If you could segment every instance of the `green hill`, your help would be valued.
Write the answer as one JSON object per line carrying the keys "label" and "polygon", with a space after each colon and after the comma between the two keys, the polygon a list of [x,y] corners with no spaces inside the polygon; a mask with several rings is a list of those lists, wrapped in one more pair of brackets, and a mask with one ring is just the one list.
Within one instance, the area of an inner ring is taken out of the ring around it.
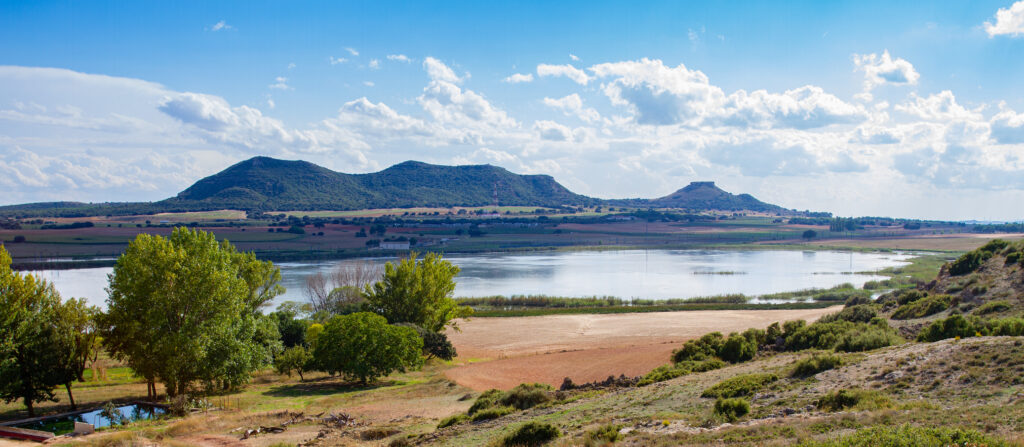
{"label": "green hill", "polygon": [[173,198],[157,203],[172,207],[206,205],[212,208],[229,208],[275,210],[339,210],[425,206],[480,206],[493,204],[533,206],[586,205],[596,200],[570,192],[547,175],[518,175],[492,165],[443,166],[411,161],[398,164],[379,172],[366,174],[343,174],[303,161],[287,161],[264,157],[257,157],[238,163],[215,175],[202,179]]}
{"label": "green hill", "polygon": [[779,212],[787,210],[779,206],[763,202],[748,194],[732,194],[717,187],[714,182],[704,181],[702,182],[693,182],[683,188],[663,197],[652,199],[638,199],[622,201],[621,205],[663,208],[677,208],[699,210],[709,210],[738,211],[743,210],[763,212]]}

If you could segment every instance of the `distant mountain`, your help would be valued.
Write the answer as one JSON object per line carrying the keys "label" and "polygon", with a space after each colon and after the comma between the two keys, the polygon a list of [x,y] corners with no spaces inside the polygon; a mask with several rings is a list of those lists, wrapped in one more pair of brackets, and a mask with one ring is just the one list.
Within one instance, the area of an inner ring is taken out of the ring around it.
{"label": "distant mountain", "polygon": [[0,217],[73,217],[232,209],[267,211],[347,210],[377,208],[437,207],[498,205],[552,207],[563,206],[604,205],[643,208],[683,208],[696,211],[706,210],[779,212],[785,209],[762,202],[747,194],[734,195],[719,188],[712,182],[695,182],[667,196],[654,199],[602,200],[573,193],[547,175],[519,175],[499,167],[488,165],[444,166],[408,160],[379,172],[364,174],[339,173],[309,162],[280,160],[267,157],[255,157],[233,165],[218,173],[200,180],[174,197],[157,202],[139,203],[99,203],[55,202],[0,206]]}
{"label": "distant mountain", "polygon": [[200,180],[173,198],[157,203],[168,206],[275,210],[342,210],[376,208],[397,208],[423,206],[449,207],[454,206],[483,206],[496,202],[501,205],[543,206],[582,205],[598,202],[594,199],[573,193],[547,175],[517,175],[505,169],[489,165],[442,166],[413,161],[403,162],[379,172],[366,174],[346,174],[333,171],[308,162],[279,160],[266,157],[255,157],[232,166],[219,173]]}
{"label": "distant mountain", "polygon": [[693,182],[671,194],[660,198],[647,200],[648,203],[655,207],[670,208],[682,208],[700,210],[708,209],[736,211],[741,210],[746,210],[764,212],[774,212],[785,211],[782,207],[761,201],[748,194],[735,195],[718,188],[714,182]]}

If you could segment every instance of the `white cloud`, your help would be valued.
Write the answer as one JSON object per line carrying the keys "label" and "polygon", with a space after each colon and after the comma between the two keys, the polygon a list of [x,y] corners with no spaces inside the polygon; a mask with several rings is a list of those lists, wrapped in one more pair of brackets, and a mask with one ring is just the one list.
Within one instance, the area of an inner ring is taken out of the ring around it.
{"label": "white cloud", "polygon": [[636,123],[648,125],[682,125],[692,127],[704,125],[717,125],[758,128],[794,128],[803,129],[861,122],[866,118],[867,112],[860,106],[847,103],[815,86],[805,86],[778,94],[761,90],[750,92],[739,90],[729,95],[711,83],[705,74],[697,70],[690,70],[681,64],[676,67],[667,67],[660,60],[644,60],[599,64],[590,68],[597,78],[611,78],[610,82],[602,83],[602,90],[614,105],[629,107],[634,112]]}
{"label": "white cloud", "polygon": [[459,84],[462,80],[444,63],[432,57],[428,57],[423,61],[423,66],[432,80],[437,81],[441,81]]}
{"label": "white cloud", "polygon": [[1019,144],[1024,143],[1024,113],[1018,113],[1008,108],[1004,103],[1000,103],[1000,112],[993,117],[991,121],[991,134],[993,139],[997,142],[1003,144]]}
{"label": "white cloud", "polygon": [[561,124],[552,121],[544,120],[534,122],[534,128],[537,132],[540,138],[544,140],[555,141],[572,141],[573,134],[570,128]]}
{"label": "white cloud", "polygon": [[543,101],[546,106],[559,110],[568,116],[574,116],[586,122],[596,122],[600,120],[600,115],[594,108],[584,108],[582,98],[576,93],[557,99],[545,97]]}
{"label": "white cloud", "polygon": [[289,63],[287,67],[288,70],[294,69],[296,66],[297,65],[293,62],[291,63]]}
{"label": "white cloud", "polygon": [[1016,2],[1008,8],[1000,8],[995,14],[996,23],[985,22],[984,27],[990,38],[997,36],[1004,35],[1014,37],[1024,36],[1024,0]]}
{"label": "white cloud", "polygon": [[510,83],[525,83],[532,82],[534,78],[531,73],[524,74],[520,73],[515,73],[503,79],[503,82]]}
{"label": "white cloud", "polygon": [[220,20],[220,21],[210,27],[209,29],[214,32],[224,30],[230,30],[234,29],[234,27],[230,25],[227,24],[224,20]]}
{"label": "white cloud", "polygon": [[279,76],[275,78],[275,82],[267,87],[269,88],[282,90],[290,90],[294,89],[287,84],[288,80],[286,77]]}
{"label": "white cloud", "polygon": [[951,91],[947,90],[924,97],[919,96],[915,93],[911,94],[907,103],[895,105],[895,109],[921,119],[933,121],[976,121],[981,119],[981,108],[971,110],[959,104]]}
{"label": "white cloud", "polygon": [[372,59],[368,65],[370,69],[379,69],[381,65],[380,60],[376,59]]}
{"label": "white cloud", "polygon": [[344,58],[336,58],[330,55],[329,60],[329,61],[331,65],[335,65],[344,63],[348,62],[348,59]]}
{"label": "white cloud", "polygon": [[561,65],[539,64],[536,69],[538,76],[543,77],[551,76],[554,77],[566,77],[581,85],[587,85],[591,78],[582,70],[568,64]]}
{"label": "white cloud", "polygon": [[892,58],[886,49],[881,56],[876,54],[852,55],[857,70],[863,71],[865,76],[864,85],[864,91],[869,92],[879,85],[916,85],[920,76],[911,63],[901,58]]}
{"label": "white cloud", "polygon": [[345,50],[353,56],[359,56],[360,52],[355,49],[351,47],[346,47]]}
{"label": "white cloud", "polygon": [[386,56],[387,60],[393,61],[409,63],[411,62],[411,59],[406,56],[407,55],[401,54],[391,54]]}
{"label": "white cloud", "polygon": [[374,87],[375,85],[375,83],[371,81],[363,81],[363,85],[369,87]]}
{"label": "white cloud", "polygon": [[570,53],[569,56],[572,61],[579,61],[580,59],[579,57],[574,54]]}

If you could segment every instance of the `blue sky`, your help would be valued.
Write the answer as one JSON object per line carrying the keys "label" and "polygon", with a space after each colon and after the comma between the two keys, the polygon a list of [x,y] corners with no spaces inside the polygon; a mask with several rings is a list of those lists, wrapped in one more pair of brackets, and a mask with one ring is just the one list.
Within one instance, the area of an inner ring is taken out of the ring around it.
{"label": "blue sky", "polygon": [[941,2],[414,2],[0,2],[0,175],[0,186],[10,189],[0,203],[53,200],[112,201],[161,199],[232,163],[256,155],[309,160],[344,172],[368,172],[408,159],[440,163],[492,163],[519,173],[547,173],[577,192],[603,197],[659,197],[695,180],[714,180],[732,192],[746,192],[790,208],[824,210],[844,215],[890,215],[937,218],[1022,219],[1024,210],[1001,205],[1024,200],[1024,29],[1024,1]]}

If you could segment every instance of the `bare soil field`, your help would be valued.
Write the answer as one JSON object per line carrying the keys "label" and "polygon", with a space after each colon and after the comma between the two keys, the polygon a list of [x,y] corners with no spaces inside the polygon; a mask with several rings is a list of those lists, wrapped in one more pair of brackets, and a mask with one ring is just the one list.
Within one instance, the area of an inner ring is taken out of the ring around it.
{"label": "bare soil field", "polygon": [[448,335],[459,353],[459,360],[469,363],[446,370],[445,375],[461,385],[477,390],[496,388],[507,389],[524,382],[546,383],[557,387],[566,376],[578,383],[601,380],[611,375],[637,376],[668,362],[671,352],[683,342],[713,331],[725,333],[753,328],[763,328],[774,322],[801,319],[813,321],[825,314],[841,310],[841,305],[821,309],[785,310],[696,311],[601,315],[563,315],[534,317],[480,318],[458,322],[462,332],[449,331]]}
{"label": "bare soil field", "polygon": [[985,244],[989,240],[998,238],[1009,241],[1016,241],[1024,238],[1024,234],[1015,233],[1006,233],[1002,234],[969,234],[909,236],[893,238],[853,239],[837,239],[816,241],[808,245],[827,247],[845,247],[889,249],[945,251],[968,251],[973,250]]}

